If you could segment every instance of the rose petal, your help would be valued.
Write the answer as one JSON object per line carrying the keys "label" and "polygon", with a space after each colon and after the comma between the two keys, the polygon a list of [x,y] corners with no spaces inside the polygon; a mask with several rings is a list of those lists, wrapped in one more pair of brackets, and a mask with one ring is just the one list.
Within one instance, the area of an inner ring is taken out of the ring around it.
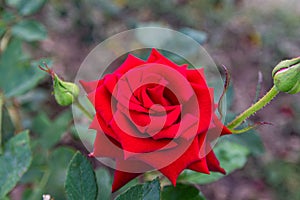
{"label": "rose petal", "polygon": [[79,81],[82,86],[86,92],[87,93],[89,93],[95,90],[97,87],[103,83],[103,80],[96,80],[88,82],[84,81],[85,80],[81,80]]}
{"label": "rose petal", "polygon": [[[157,85],[154,87],[148,88],[146,89],[147,93],[153,102],[155,104],[159,104],[165,106],[175,105],[176,104],[171,104],[171,102],[167,99],[164,97],[164,93],[167,88],[161,85]],[[175,98],[170,100],[174,101],[177,100],[176,96],[174,94]],[[178,105],[178,100],[177,103]]]}
{"label": "rose petal", "polygon": [[226,171],[221,167],[219,162],[213,151],[209,145],[206,146],[208,146],[208,150],[207,151],[209,152],[206,157],[207,164],[210,171],[219,172],[225,175],[226,173]]}
{"label": "rose petal", "polygon": [[210,174],[210,172],[207,165],[206,159],[205,157],[195,162],[188,166],[188,169],[190,169],[194,171],[200,172],[201,173]]}
{"label": "rose petal", "polygon": [[[165,88],[163,92],[163,98],[169,101],[171,105],[178,105],[179,103],[179,102],[176,96],[170,89],[166,88]],[[188,100],[191,98],[186,99]]]}
{"label": "rose petal", "polygon": [[123,63],[114,73],[117,74],[124,74],[130,70],[146,63],[145,61],[139,58],[138,58],[131,54],[128,54],[127,58],[126,59]]}
{"label": "rose petal", "polygon": [[112,114],[113,112],[111,106],[112,108],[111,101],[111,96],[107,89],[104,85],[100,85],[95,91],[88,94],[88,96],[89,100],[93,103],[96,111],[97,120],[94,119],[92,123],[90,128],[92,128],[98,130],[102,130],[107,134],[115,139],[118,139],[117,134],[114,133],[109,124],[111,123],[113,117]]}
{"label": "rose petal", "polygon": [[102,130],[100,125],[96,116],[95,116],[92,121],[89,127],[89,129],[93,129],[99,131],[101,131]]}
{"label": "rose petal", "polygon": [[222,123],[214,113],[213,117],[213,121],[216,126],[221,128],[222,132],[221,130],[221,136],[224,135],[231,134],[232,132],[224,125]]}
{"label": "rose petal", "polygon": [[213,114],[212,126],[211,127],[208,131],[207,136],[208,134],[208,140],[211,141],[215,140],[219,137],[223,135],[231,134],[231,132],[227,127],[223,125],[221,121],[220,121],[216,115],[217,114]]}
{"label": "rose petal", "polygon": [[[180,106],[169,106],[167,109],[169,110],[162,112],[158,112],[158,110],[157,108],[156,110],[154,105],[150,111],[150,116],[151,122],[147,127],[146,132],[150,134],[150,135],[154,135],[154,133],[159,133],[169,127],[174,125],[179,118],[180,116],[181,110]],[[162,137],[161,139],[163,139],[163,134]],[[176,130],[175,134],[177,132]]]}
{"label": "rose petal", "polygon": [[[130,117],[127,117],[132,120],[133,120],[133,121],[136,125],[144,127],[147,126],[151,121],[151,120],[148,113],[139,112],[130,110],[129,113],[130,113]],[[144,132],[144,128],[143,127],[143,131],[139,130],[143,133]]]}
{"label": "rose petal", "polygon": [[113,183],[112,186],[112,192],[114,192],[123,186],[127,183],[141,174],[142,173],[133,173],[125,172],[117,170],[115,170]]}
{"label": "rose petal", "polygon": [[149,111],[149,113],[143,113],[132,111],[130,112],[131,118],[134,122],[143,127],[138,127],[139,131],[150,134],[151,136],[160,131],[162,131],[167,128],[176,124],[176,122],[180,116],[181,111],[180,106],[174,106],[162,107],[165,109],[161,110],[158,110],[160,109],[155,107],[159,107],[162,108],[161,106],[157,106],[153,105]]}
{"label": "rose petal", "polygon": [[[156,140],[167,138],[171,138],[169,139],[181,137],[187,140],[189,140],[196,136],[197,132],[197,127],[194,127],[197,125],[198,119],[191,115],[187,114],[188,115],[183,116],[182,120],[181,120],[177,123],[173,124],[173,125],[163,129],[159,132],[155,134],[150,133],[155,140]],[[180,126],[180,131],[179,129]]]}
{"label": "rose petal", "polygon": [[121,159],[125,156],[123,156],[123,152],[121,146],[117,141],[110,137],[106,135],[102,132],[97,132],[97,134],[94,142],[94,146],[93,155],[96,157],[104,157],[117,158]]}
{"label": "rose petal", "polygon": [[[135,128],[132,124],[126,117],[122,117],[122,114],[118,114],[117,118],[113,120],[111,126],[114,132],[118,135],[119,141],[122,146],[122,148],[126,151],[125,156],[126,157],[130,156],[132,152],[133,153],[144,153],[156,151],[162,149],[167,149],[175,147],[177,144],[173,141],[167,140],[163,140],[157,141],[151,138],[144,138],[138,137],[140,133]],[[117,123],[116,124],[116,119],[119,122]],[[121,125],[122,129],[118,126]],[[138,144],[143,144],[141,145],[136,145]]]}
{"label": "rose petal", "polygon": [[95,91],[88,94],[88,99],[91,101],[95,108],[97,114],[101,115],[106,122],[107,123],[109,123],[111,121],[112,117],[112,102],[111,95],[106,88],[102,85],[101,84]]}
{"label": "rose petal", "polygon": [[[210,91],[212,89],[194,84],[192,84],[192,86],[196,94],[197,98],[197,102],[199,106],[199,111],[200,115],[198,132],[200,133],[208,130],[212,117],[212,112],[213,112],[212,108],[212,104],[213,102],[211,98]],[[187,110],[192,110],[195,108],[191,107],[188,107]],[[190,106],[190,104],[187,104],[187,106]]]}
{"label": "rose petal", "polygon": [[117,75],[113,74],[107,74],[103,79],[103,84],[111,94],[112,94],[114,90],[119,78],[118,77]]}
{"label": "rose petal", "polygon": [[[110,125],[110,123],[106,122],[101,115],[97,114],[97,121],[95,120],[93,125],[94,126],[89,128],[92,128],[98,126],[97,128],[101,127],[101,129],[97,129],[95,130],[102,131],[107,135],[115,139],[116,140],[118,140],[118,136],[112,129]],[[100,125],[96,125],[97,122]]]}
{"label": "rose petal", "polygon": [[187,69],[186,72],[187,78],[189,82],[194,83],[200,86],[204,86],[207,87],[207,82],[206,84],[204,70],[203,68],[198,68],[200,69]]}
{"label": "rose petal", "polygon": [[143,86],[141,86],[143,87],[139,89],[139,99],[142,103],[142,105],[146,108],[150,108],[154,103],[150,97],[147,93],[147,87],[149,87],[149,84]]}
{"label": "rose petal", "polygon": [[186,66],[180,67],[182,66],[180,66],[168,59],[164,56],[157,50],[153,48],[150,54],[150,55],[147,60],[147,63],[153,63],[162,64],[177,70],[179,72],[183,75],[185,76],[185,71]]}
{"label": "rose petal", "polygon": [[[198,133],[199,135],[199,129],[197,126],[198,124],[199,119],[194,116],[190,114],[186,114],[180,123],[183,123],[182,130],[178,130],[182,132],[181,135],[181,137],[187,140],[191,140],[190,139],[195,137]],[[198,128],[198,130],[196,129]]]}
{"label": "rose petal", "polygon": [[169,179],[174,186],[176,186],[176,182],[177,178],[181,172],[191,164],[196,161],[199,160],[199,147],[198,140],[196,137],[190,146],[184,153],[182,156],[180,156],[177,160],[165,167],[161,169],[159,169],[160,172]]}

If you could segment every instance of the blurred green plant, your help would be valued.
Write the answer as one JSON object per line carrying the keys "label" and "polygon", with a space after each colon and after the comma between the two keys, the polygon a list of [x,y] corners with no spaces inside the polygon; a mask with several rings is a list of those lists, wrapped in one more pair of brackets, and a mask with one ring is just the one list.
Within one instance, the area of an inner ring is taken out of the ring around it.
{"label": "blurred green plant", "polygon": [[[39,41],[44,40],[47,36],[47,32],[44,26],[40,22],[27,18],[36,13],[42,8],[46,1],[34,0],[21,0],[15,1],[11,0],[7,0],[1,3],[0,16],[0,117],[0,199],[4,198],[9,199],[7,195],[27,175],[24,176],[37,158],[33,156],[37,153],[33,147],[37,141],[30,141],[29,130],[24,130],[27,126],[22,116],[24,111],[22,105],[19,100],[29,91],[34,89],[45,76],[36,66],[42,60],[33,60],[28,52],[23,45],[25,44],[29,46]],[[50,59],[41,59],[45,62],[50,63]]]}
{"label": "blurred green plant", "polygon": [[300,187],[300,169],[299,165],[300,163],[293,163],[281,160],[275,160],[270,162],[265,166],[264,167],[263,172],[264,170],[264,177],[269,185],[273,188],[276,195],[278,199],[300,199],[300,192],[298,188]]}
{"label": "blurred green plant", "polygon": [[5,143],[3,151],[0,157],[0,178],[1,176],[0,183],[0,199],[4,198],[9,191],[13,189],[22,176],[28,169],[31,163],[32,157],[29,141],[28,131],[24,131],[13,137],[7,142]]}

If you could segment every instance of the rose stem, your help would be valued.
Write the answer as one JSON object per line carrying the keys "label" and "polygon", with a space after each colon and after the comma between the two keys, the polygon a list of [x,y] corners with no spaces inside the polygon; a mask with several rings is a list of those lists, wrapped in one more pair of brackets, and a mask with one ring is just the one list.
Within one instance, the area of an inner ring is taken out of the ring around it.
{"label": "rose stem", "polygon": [[78,99],[73,103],[89,118],[89,119],[93,120],[93,116],[89,113],[79,101]]}
{"label": "rose stem", "polygon": [[261,109],[269,103],[279,92],[274,85],[262,98],[246,110],[238,116],[232,121],[228,124],[227,123],[227,127],[230,129],[233,129],[240,125],[241,123],[252,115],[256,113],[257,111]]}

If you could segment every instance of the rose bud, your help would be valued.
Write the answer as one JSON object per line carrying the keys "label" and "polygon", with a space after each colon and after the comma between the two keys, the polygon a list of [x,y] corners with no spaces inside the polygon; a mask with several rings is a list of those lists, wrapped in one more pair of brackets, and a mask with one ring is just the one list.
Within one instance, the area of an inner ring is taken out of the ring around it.
{"label": "rose bud", "polygon": [[42,68],[40,65],[39,68],[44,71],[45,71],[51,75],[53,80],[53,92],[57,103],[62,106],[68,106],[72,104],[78,96],[79,94],[79,88],[76,84],[69,82],[64,81],[59,78],[58,75],[45,64],[45,68]]}
{"label": "rose bud", "polygon": [[279,91],[284,92],[291,94],[295,94],[299,92],[300,90],[300,57],[292,59],[282,61],[273,69],[272,74],[275,86]]}
{"label": "rose bud", "polygon": [[69,82],[62,81],[56,74],[53,79],[54,95],[56,100],[58,104],[62,106],[66,106],[71,105],[78,96],[79,92],[79,89],[77,85],[73,83]]}

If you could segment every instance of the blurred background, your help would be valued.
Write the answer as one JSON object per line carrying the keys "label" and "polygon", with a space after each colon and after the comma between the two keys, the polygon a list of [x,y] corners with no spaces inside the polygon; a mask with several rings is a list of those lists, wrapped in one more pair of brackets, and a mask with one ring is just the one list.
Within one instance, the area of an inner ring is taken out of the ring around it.
{"label": "blurred background", "polygon": [[[13,64],[14,56],[29,60],[32,65],[36,59],[47,57],[57,73],[66,80],[72,81],[84,58],[99,43],[109,37],[120,32],[137,27],[150,26],[166,27],[186,33],[204,46],[218,66],[225,65],[232,75],[229,104],[231,113],[239,113],[251,105],[257,96],[262,96],[272,85],[271,71],[275,65],[283,59],[300,56],[300,5],[298,0],[202,0],[92,0],[88,1],[74,0],[61,1],[57,0],[40,1],[40,7],[27,15],[26,10],[22,12],[15,1],[2,1],[0,3],[0,25],[1,49],[18,48],[20,53],[5,54],[7,61]],[[250,136],[244,136],[244,143],[252,150],[244,167],[213,183],[198,186],[208,200],[251,199],[300,199],[300,95],[280,94],[272,103],[252,117],[253,121],[271,122],[273,125],[265,125],[258,128],[254,139]],[[49,191],[58,195],[56,199],[60,199],[59,194],[63,192],[56,181],[62,177],[63,171],[57,170],[57,167],[65,168],[75,148],[85,151],[76,137],[76,132],[71,124],[72,118],[69,110],[58,106],[50,93],[52,81],[38,72],[30,72],[28,76],[34,76],[36,81],[26,92],[21,90],[22,95],[6,94],[12,100],[6,109],[11,118],[5,124],[6,130],[13,127],[14,131],[30,127],[34,139],[33,146],[40,152],[33,159],[34,167],[22,179],[24,185],[16,188],[11,195],[13,199],[31,199],[43,191]],[[20,75],[22,71],[9,72],[3,67],[0,71],[0,84],[3,88],[6,84],[4,80],[11,81],[6,93],[11,85],[15,88],[19,80],[13,80],[13,73]],[[44,185],[38,185],[44,176],[41,172],[44,166],[48,166],[50,170],[59,172],[49,177]],[[14,24],[21,20],[39,22],[26,28],[26,23],[15,28]],[[13,37],[22,38],[22,45],[11,47]],[[48,130],[50,126],[55,128],[52,132]],[[261,86],[261,90],[257,90],[257,85]],[[51,139],[49,135],[56,137]]]}

